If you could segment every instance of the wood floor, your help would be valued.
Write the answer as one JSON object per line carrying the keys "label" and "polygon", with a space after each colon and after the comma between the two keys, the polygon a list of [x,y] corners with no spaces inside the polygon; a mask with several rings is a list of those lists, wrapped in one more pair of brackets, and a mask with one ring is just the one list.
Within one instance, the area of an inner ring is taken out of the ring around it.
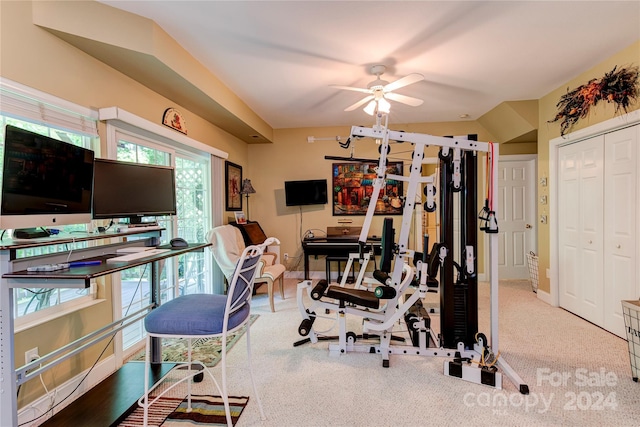
{"label": "wood floor", "polygon": [[[59,426],[72,426],[76,427],[87,426],[95,427],[116,425],[137,407],[137,400],[144,394],[144,362],[133,361],[126,364],[120,369],[41,425],[46,427]],[[167,373],[176,364],[172,363],[163,363],[152,369],[151,381],[154,383]]]}

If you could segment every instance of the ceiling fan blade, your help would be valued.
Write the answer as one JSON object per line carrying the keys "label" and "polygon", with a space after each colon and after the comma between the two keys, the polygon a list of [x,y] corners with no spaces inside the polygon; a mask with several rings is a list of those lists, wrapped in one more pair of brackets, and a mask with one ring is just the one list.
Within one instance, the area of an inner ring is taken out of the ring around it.
{"label": "ceiling fan blade", "polygon": [[388,99],[415,107],[419,106],[423,104],[423,100],[416,98],[398,94],[394,93],[384,93],[384,97]]}
{"label": "ceiling fan blade", "polygon": [[371,93],[371,91],[370,89],[347,86],[335,85],[331,85],[329,86],[335,88],[340,89],[354,91],[364,93]]}
{"label": "ceiling fan blade", "polygon": [[374,99],[374,95],[370,95],[366,97],[357,102],[350,106],[344,109],[346,110],[343,111],[350,111],[354,110],[363,105],[369,101]]}
{"label": "ceiling fan blade", "polygon": [[417,73],[412,73],[386,85],[384,88],[384,92],[390,92],[405,86],[415,83],[419,81],[424,80],[424,75]]}

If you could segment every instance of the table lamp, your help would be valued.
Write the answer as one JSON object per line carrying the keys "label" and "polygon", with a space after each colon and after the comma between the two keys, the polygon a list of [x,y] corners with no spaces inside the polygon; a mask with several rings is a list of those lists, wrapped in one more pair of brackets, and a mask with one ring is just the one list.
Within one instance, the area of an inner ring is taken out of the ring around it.
{"label": "table lamp", "polygon": [[247,203],[247,222],[249,219],[249,203],[248,199],[250,194],[256,193],[256,191],[252,186],[251,180],[249,179],[244,179],[242,183],[242,188],[240,192],[241,195],[246,195]]}

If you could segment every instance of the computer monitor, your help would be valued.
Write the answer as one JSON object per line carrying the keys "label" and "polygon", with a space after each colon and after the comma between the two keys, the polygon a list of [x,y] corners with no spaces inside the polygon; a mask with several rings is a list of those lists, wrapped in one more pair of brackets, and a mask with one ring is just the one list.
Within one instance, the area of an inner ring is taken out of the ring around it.
{"label": "computer monitor", "polygon": [[2,169],[2,187],[0,197],[0,229],[35,228],[39,227],[89,223],[91,219],[91,201],[94,151],[13,126],[7,125],[5,129],[5,139]]}
{"label": "computer monitor", "polygon": [[175,215],[177,210],[176,206],[175,173],[172,167],[142,164],[96,158],[94,164],[94,180],[92,210],[94,219],[128,219],[130,224],[140,224],[144,217],[153,217],[171,215]]}

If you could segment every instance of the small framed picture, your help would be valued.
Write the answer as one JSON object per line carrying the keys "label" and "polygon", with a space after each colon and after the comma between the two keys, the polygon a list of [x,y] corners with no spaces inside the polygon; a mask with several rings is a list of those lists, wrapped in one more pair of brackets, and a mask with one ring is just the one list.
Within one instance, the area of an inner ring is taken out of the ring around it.
{"label": "small framed picture", "polygon": [[225,164],[225,201],[226,199],[225,207],[226,211],[242,211],[242,198],[240,193],[242,181],[242,166],[226,161]]}
{"label": "small framed picture", "polygon": [[235,216],[235,220],[237,224],[245,224],[247,223],[244,212],[240,211],[241,212],[235,212],[234,214]]}

